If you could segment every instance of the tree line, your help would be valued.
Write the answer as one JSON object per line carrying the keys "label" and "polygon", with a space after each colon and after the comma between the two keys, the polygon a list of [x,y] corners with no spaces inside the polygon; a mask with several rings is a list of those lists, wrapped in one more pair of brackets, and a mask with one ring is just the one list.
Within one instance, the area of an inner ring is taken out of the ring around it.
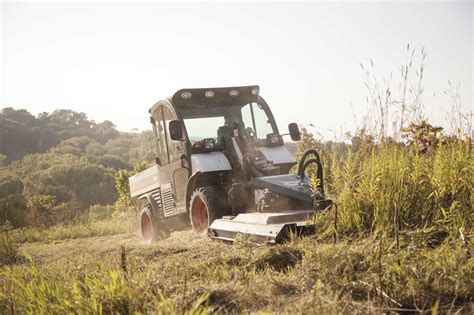
{"label": "tree line", "polygon": [[33,225],[44,226],[84,219],[90,207],[113,204],[117,199],[118,194],[115,185],[115,178],[118,170],[132,170],[132,165],[154,160],[152,132],[133,133],[119,132],[111,121],[97,123],[89,119],[86,114],[64,109],[56,110],[51,113],[41,113],[36,116],[23,109],[4,108],[0,112],[0,225],[9,225],[16,227]]}

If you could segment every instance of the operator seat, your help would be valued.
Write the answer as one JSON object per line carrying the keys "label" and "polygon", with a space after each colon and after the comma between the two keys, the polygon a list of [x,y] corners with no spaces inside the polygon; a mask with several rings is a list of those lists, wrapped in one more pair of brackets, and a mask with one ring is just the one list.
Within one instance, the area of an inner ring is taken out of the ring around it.
{"label": "operator seat", "polygon": [[232,137],[233,135],[233,128],[229,126],[223,125],[225,126],[220,126],[217,131],[217,142],[219,145],[223,145],[224,143],[224,136]]}
{"label": "operator seat", "polygon": [[224,113],[224,125],[219,127],[217,131],[217,142],[220,146],[225,144],[224,136],[228,136],[229,138],[234,136],[234,131],[233,131],[236,127],[235,125],[238,120],[237,116],[235,112],[231,110],[229,110]]}

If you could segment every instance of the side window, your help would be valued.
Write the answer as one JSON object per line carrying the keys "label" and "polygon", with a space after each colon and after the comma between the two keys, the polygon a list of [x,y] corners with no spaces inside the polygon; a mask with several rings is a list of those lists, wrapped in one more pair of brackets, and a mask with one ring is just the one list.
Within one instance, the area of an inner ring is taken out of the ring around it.
{"label": "side window", "polygon": [[256,103],[251,103],[251,108],[253,111],[256,128],[255,133],[256,131],[256,136],[261,139],[266,139],[267,134],[273,133],[274,131],[272,127],[269,119],[263,108],[258,104]]}
{"label": "side window", "polygon": [[172,110],[168,107],[166,106],[162,106],[163,110],[164,125],[166,129],[165,130],[166,137],[168,148],[170,162],[173,162],[180,159],[183,153],[183,142],[178,140],[173,140],[170,138],[168,126],[169,126],[169,122],[176,119],[176,117]]}
{"label": "side window", "polygon": [[250,104],[248,104],[241,108],[242,121],[244,124],[245,128],[251,128],[252,130],[252,132],[254,128],[252,119],[252,115],[250,107]]}
{"label": "side window", "polygon": [[267,115],[263,109],[256,103],[250,103],[241,108],[242,121],[247,129],[252,131],[255,136],[260,139],[265,139],[268,134],[274,132],[269,119]]}
{"label": "side window", "polygon": [[160,160],[160,165],[164,165],[168,164],[168,155],[166,145],[165,127],[163,123],[163,117],[162,110],[163,106],[159,106],[153,113],[153,117],[155,121],[153,128],[156,138],[156,152],[157,156]]}

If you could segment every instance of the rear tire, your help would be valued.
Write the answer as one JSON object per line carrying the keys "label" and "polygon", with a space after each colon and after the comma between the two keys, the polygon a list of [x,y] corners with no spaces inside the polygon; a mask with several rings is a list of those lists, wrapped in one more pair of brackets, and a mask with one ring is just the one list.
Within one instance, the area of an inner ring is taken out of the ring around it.
{"label": "rear tire", "polygon": [[170,236],[169,230],[164,227],[158,219],[153,216],[151,209],[151,205],[147,204],[142,210],[141,215],[141,231],[142,237],[145,243],[149,244],[155,241],[164,239]]}
{"label": "rear tire", "polygon": [[213,221],[231,213],[229,205],[227,200],[227,196],[223,190],[219,188],[210,186],[207,186],[196,189],[191,196],[190,207],[190,222],[194,232],[199,235],[206,235],[209,227]]}

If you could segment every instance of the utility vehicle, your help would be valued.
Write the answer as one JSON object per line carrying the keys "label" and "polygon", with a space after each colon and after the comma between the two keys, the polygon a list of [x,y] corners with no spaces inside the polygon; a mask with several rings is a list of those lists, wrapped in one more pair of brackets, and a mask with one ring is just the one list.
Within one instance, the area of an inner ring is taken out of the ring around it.
{"label": "utility vehicle", "polygon": [[[146,205],[141,212],[141,230],[144,240],[148,242],[168,236],[170,232],[191,226],[196,234],[208,234],[211,238],[232,241],[240,234],[248,234],[258,243],[273,243],[281,241],[292,231],[308,230],[311,226],[311,218],[316,211],[322,211],[333,203],[324,196],[322,168],[318,153],[312,149],[304,154],[294,175],[289,171],[297,163],[285,145],[269,106],[260,95],[259,85],[217,88],[181,89],[170,98],[163,99],[150,108],[149,112],[155,140],[157,164],[129,178],[131,196],[146,200]],[[317,186],[312,188],[304,172],[312,164],[317,164]],[[301,140],[298,124],[292,123],[288,126],[290,138],[294,141]],[[311,154],[315,157],[307,159]]]}

